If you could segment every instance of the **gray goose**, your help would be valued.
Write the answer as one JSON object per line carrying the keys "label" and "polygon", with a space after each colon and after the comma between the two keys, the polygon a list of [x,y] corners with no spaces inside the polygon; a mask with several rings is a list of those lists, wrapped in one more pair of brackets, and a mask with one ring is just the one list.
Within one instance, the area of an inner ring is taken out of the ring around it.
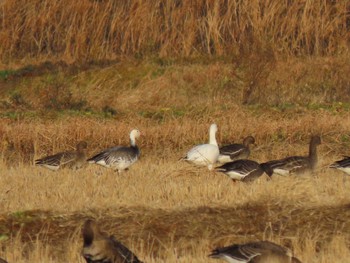
{"label": "gray goose", "polygon": [[136,140],[141,134],[139,130],[135,129],[130,132],[130,147],[124,146],[118,146],[106,149],[94,156],[87,160],[89,163],[93,163],[98,164],[107,168],[113,169],[119,173],[127,169],[139,159],[140,154],[140,150],[136,144]]}
{"label": "gray goose", "polygon": [[58,169],[67,167],[73,169],[78,169],[83,167],[86,163],[86,155],[85,151],[87,147],[87,143],[84,141],[82,141],[78,143],[76,147],[76,151],[68,151],[62,152],[52,155],[39,159],[35,160],[35,164],[49,169],[55,171],[59,170]]}
{"label": "gray goose", "polygon": [[249,146],[252,144],[255,144],[255,140],[253,136],[248,136],[243,140],[243,144],[232,144],[221,147],[220,148],[220,153],[218,158],[218,162],[222,163],[226,163],[231,162],[235,160],[242,159],[246,159],[248,158],[250,154],[250,150]]}
{"label": "gray goose", "polygon": [[259,241],[243,244],[235,244],[230,246],[219,248],[214,249],[209,256],[209,257],[217,259],[221,259],[225,260],[230,263],[288,263],[301,263],[300,260],[292,256],[291,252],[287,249],[274,243],[267,241]]}
{"label": "gray goose", "polygon": [[215,170],[223,173],[230,177],[232,180],[237,181],[237,180],[245,182],[251,182],[255,180],[261,176],[266,170],[267,175],[271,174],[270,167],[268,166],[261,165],[257,162],[252,160],[244,159],[240,159],[242,160],[238,160],[231,162],[227,163],[221,166],[215,168]]}
{"label": "gray goose", "polygon": [[344,172],[348,175],[350,175],[350,156],[344,156],[344,158],[335,162],[328,167],[332,168],[337,169]]}
{"label": "gray goose", "polygon": [[307,172],[312,172],[316,168],[318,159],[317,156],[317,146],[321,144],[321,138],[318,136],[312,136],[310,141],[309,148],[309,156],[292,156],[284,158],[284,159],[268,161],[268,162],[261,164],[269,173],[268,175],[270,176],[274,173],[284,176],[294,174],[298,175]]}
{"label": "gray goose", "polygon": [[83,239],[83,244],[82,255],[87,263],[142,263],[133,252],[132,252],[125,246],[117,240],[112,236],[109,237],[101,232],[98,226],[94,221],[90,220],[86,220],[83,227],[82,231]]}

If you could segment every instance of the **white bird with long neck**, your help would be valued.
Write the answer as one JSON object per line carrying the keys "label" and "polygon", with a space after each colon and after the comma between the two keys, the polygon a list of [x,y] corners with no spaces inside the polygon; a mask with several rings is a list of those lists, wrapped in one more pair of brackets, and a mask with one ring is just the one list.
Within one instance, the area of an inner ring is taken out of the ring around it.
{"label": "white bird with long neck", "polygon": [[219,148],[216,139],[216,133],[218,129],[216,124],[211,124],[209,131],[209,142],[208,144],[204,144],[198,145],[192,148],[183,159],[196,165],[203,166],[207,166],[209,170],[213,170],[213,165],[216,163],[219,156]]}

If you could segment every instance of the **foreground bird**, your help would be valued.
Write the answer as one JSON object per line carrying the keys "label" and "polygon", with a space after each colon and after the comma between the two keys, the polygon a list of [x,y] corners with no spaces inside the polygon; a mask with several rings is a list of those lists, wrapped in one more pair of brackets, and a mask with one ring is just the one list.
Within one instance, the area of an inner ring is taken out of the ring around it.
{"label": "foreground bird", "polygon": [[0,263],[9,263],[7,261],[1,258],[0,259]]}
{"label": "foreground bird", "polygon": [[341,160],[335,162],[328,167],[333,168],[334,168],[344,172],[349,175],[350,175],[350,156],[343,156],[345,157]]}
{"label": "foreground bird", "polygon": [[289,175],[294,174],[298,175],[307,172],[312,172],[316,168],[318,159],[317,156],[317,146],[321,144],[321,140],[319,136],[312,136],[310,141],[309,148],[309,156],[294,156],[288,157],[283,159],[270,161],[263,164],[265,167],[269,167],[270,174],[267,175],[271,176],[274,173],[281,175]]}
{"label": "foreground bird", "polygon": [[258,178],[265,172],[268,174],[272,174],[270,167],[265,165],[261,165],[257,162],[252,160],[242,159],[241,160],[237,160],[232,162],[227,163],[221,166],[215,168],[215,170],[223,173],[230,177],[232,180],[237,181],[237,180],[245,182],[251,182],[257,179]]}
{"label": "foreground bird", "polygon": [[216,133],[218,129],[216,124],[211,124],[209,131],[209,142],[208,144],[204,144],[198,145],[192,148],[183,159],[196,165],[203,166],[207,166],[209,170],[213,170],[213,164],[215,164],[219,155],[219,150],[218,145],[216,139]]}
{"label": "foreground bird", "polygon": [[112,236],[109,237],[101,232],[98,226],[95,222],[91,220],[87,220],[84,224],[82,231],[83,239],[84,243],[83,244],[82,254],[87,263],[143,263],[130,250]]}
{"label": "foreground bird", "polygon": [[106,149],[86,161],[90,162],[88,163],[93,163],[101,165],[105,167],[113,169],[119,173],[127,169],[136,162],[139,158],[140,154],[140,150],[136,144],[136,140],[141,134],[139,130],[135,129],[130,132],[130,147],[124,146],[118,146]]}
{"label": "foreground bird", "polygon": [[218,162],[222,163],[226,163],[231,162],[235,160],[242,159],[246,159],[248,158],[250,154],[250,150],[249,146],[252,144],[255,144],[255,140],[253,136],[248,136],[243,140],[243,144],[232,144],[224,146],[219,149],[220,153],[218,158]]}
{"label": "foreground bird", "polygon": [[78,169],[83,167],[86,163],[86,155],[85,151],[87,147],[87,143],[84,141],[82,141],[78,143],[76,147],[76,151],[71,151],[61,152],[54,155],[49,156],[39,159],[35,160],[35,164],[41,166],[42,166],[51,170],[57,171],[58,169],[67,167],[73,169]]}
{"label": "foreground bird", "polygon": [[230,246],[219,248],[214,249],[208,257],[225,260],[230,263],[301,263],[300,260],[292,256],[290,251],[287,249],[274,243],[267,241],[258,241],[260,242],[255,242],[243,244],[235,244]]}

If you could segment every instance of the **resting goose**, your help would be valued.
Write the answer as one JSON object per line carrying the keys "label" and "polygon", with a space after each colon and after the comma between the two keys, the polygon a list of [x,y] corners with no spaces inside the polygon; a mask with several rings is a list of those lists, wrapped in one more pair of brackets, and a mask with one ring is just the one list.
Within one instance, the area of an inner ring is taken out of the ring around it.
{"label": "resting goose", "polygon": [[140,150],[136,144],[136,140],[141,134],[139,130],[135,129],[130,132],[130,147],[124,146],[118,146],[106,149],[86,161],[90,162],[88,163],[93,163],[101,165],[107,168],[113,169],[119,173],[127,169],[139,159],[140,154]]}
{"label": "resting goose", "polygon": [[334,168],[342,171],[349,175],[350,175],[350,156],[343,156],[345,157],[341,160],[335,162],[328,167],[333,168]]}
{"label": "resting goose", "polygon": [[85,151],[87,147],[87,143],[84,141],[82,141],[78,143],[76,147],[76,151],[71,151],[61,152],[54,155],[49,156],[39,159],[35,160],[35,164],[41,166],[42,166],[51,170],[57,171],[58,169],[66,167],[73,169],[78,169],[83,167],[86,163],[86,155]]}
{"label": "resting goose", "polygon": [[290,250],[271,242],[267,241],[259,241],[243,244],[235,244],[230,246],[219,248],[214,249],[209,256],[209,257],[217,259],[222,259],[230,263],[273,263],[301,263],[301,261],[293,256]]}
{"label": "resting goose", "polygon": [[307,172],[312,172],[316,168],[317,162],[317,146],[321,144],[321,140],[319,136],[312,136],[310,141],[309,148],[309,156],[293,156],[278,160],[269,161],[261,165],[266,167],[270,167],[269,171],[269,177],[274,173],[285,176],[292,174],[301,174]]}
{"label": "resting goose", "polygon": [[204,144],[198,145],[192,148],[183,159],[196,165],[203,166],[208,166],[208,169],[211,170],[213,169],[213,164],[215,164],[219,155],[219,150],[218,145],[216,139],[216,133],[218,129],[216,124],[211,124],[209,131],[209,142],[208,144]]}
{"label": "resting goose", "polygon": [[91,220],[87,220],[84,224],[82,231],[83,239],[84,243],[83,244],[82,254],[87,263],[142,263],[133,252],[132,252],[125,246],[117,240],[112,236],[108,236],[102,233],[99,228],[95,222]]}
{"label": "resting goose", "polygon": [[249,182],[253,181],[258,178],[266,171],[267,174],[271,173],[270,168],[269,166],[261,165],[257,162],[252,160],[242,159],[241,160],[237,160],[232,162],[227,163],[221,166],[215,168],[215,171],[216,170],[225,174],[235,181],[237,180],[245,182]]}
{"label": "resting goose", "polygon": [[250,153],[250,147],[249,149],[250,144],[254,144],[256,142],[255,141],[254,137],[250,136],[248,136],[243,140],[243,144],[232,144],[221,147],[220,148],[220,154],[218,158],[218,162],[222,163],[226,163],[231,162],[235,160],[242,159],[246,159],[249,157]]}

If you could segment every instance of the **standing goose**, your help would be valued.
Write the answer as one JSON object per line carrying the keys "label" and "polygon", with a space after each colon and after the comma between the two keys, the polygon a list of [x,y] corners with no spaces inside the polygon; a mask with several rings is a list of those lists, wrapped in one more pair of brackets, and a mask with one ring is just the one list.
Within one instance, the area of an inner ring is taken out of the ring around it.
{"label": "standing goose", "polygon": [[78,143],[76,147],[76,151],[71,151],[61,152],[54,155],[49,156],[39,159],[35,160],[35,164],[41,166],[42,166],[51,170],[57,171],[58,169],[66,167],[73,169],[78,169],[83,167],[86,163],[86,155],[85,151],[87,147],[87,143],[84,141],[82,141]]}
{"label": "standing goose", "polygon": [[350,175],[350,156],[343,156],[345,157],[341,160],[335,162],[328,167],[333,168],[334,168],[342,171],[349,175]]}
{"label": "standing goose", "polygon": [[109,237],[101,232],[98,226],[95,222],[91,220],[87,220],[84,224],[82,231],[83,239],[84,243],[83,244],[82,254],[87,263],[142,263],[129,249],[117,240],[112,236]]}
{"label": "standing goose", "polygon": [[255,140],[253,136],[248,136],[243,140],[243,144],[232,144],[221,147],[220,148],[220,154],[218,158],[218,162],[222,163],[226,163],[231,162],[235,160],[242,159],[246,159],[249,157],[250,153],[250,147],[249,149],[250,144],[255,144]]}
{"label": "standing goose", "polygon": [[312,136],[310,141],[309,148],[309,156],[293,156],[278,160],[269,161],[261,165],[266,167],[270,167],[269,172],[269,177],[274,173],[285,176],[285,175],[296,174],[301,174],[307,172],[313,172],[316,167],[318,158],[317,157],[317,146],[321,144],[321,140],[319,136]]}
{"label": "standing goose", "polygon": [[249,182],[253,181],[258,178],[266,171],[267,175],[271,173],[270,168],[269,166],[261,165],[257,162],[252,160],[242,159],[241,160],[237,160],[232,162],[227,163],[219,167],[217,167],[214,169],[225,174],[230,177],[233,181],[239,180],[245,182]]}
{"label": "standing goose", "polygon": [[208,166],[208,169],[211,170],[213,169],[213,164],[215,164],[219,155],[219,150],[218,145],[216,139],[216,133],[218,129],[216,124],[211,124],[209,131],[209,142],[208,144],[204,144],[198,145],[192,148],[183,159],[196,165],[203,166]]}
{"label": "standing goose", "polygon": [[139,159],[140,154],[140,150],[136,144],[136,140],[141,134],[139,130],[135,129],[130,132],[130,147],[124,146],[118,146],[106,149],[86,161],[90,162],[88,163],[93,163],[101,165],[105,167],[113,169],[119,173],[127,169]]}
{"label": "standing goose", "polygon": [[235,244],[227,247],[217,248],[213,250],[209,257],[219,259],[225,260],[230,263],[294,263],[301,263],[300,260],[292,256],[292,253],[287,249],[274,243],[267,241],[259,241],[243,244]]}

